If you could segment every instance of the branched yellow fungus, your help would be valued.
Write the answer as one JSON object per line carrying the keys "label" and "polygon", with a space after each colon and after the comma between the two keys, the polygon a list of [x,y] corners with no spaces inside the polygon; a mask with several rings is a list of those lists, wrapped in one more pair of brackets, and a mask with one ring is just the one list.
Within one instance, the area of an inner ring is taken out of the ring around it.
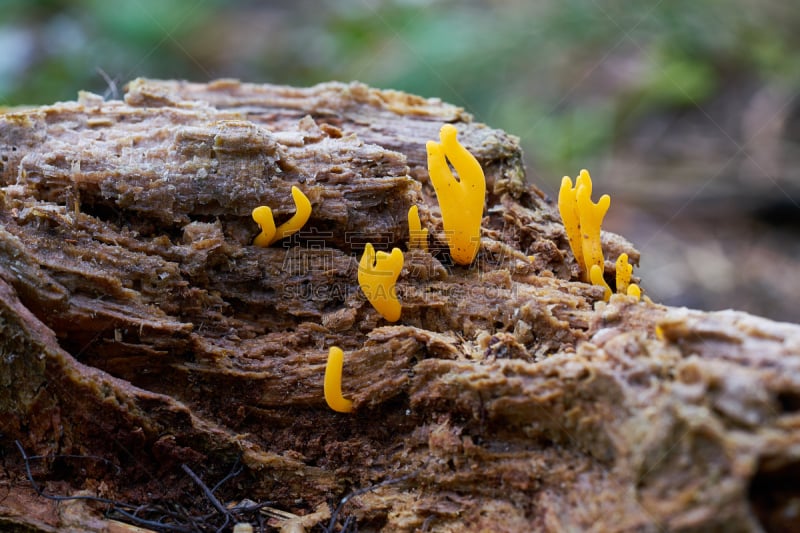
{"label": "branched yellow fungus", "polygon": [[573,188],[571,178],[565,176],[560,187],[558,204],[571,249],[581,270],[583,280],[604,287],[606,301],[610,298],[611,291],[603,276],[604,268],[604,259],[600,236],[602,221],[610,206],[610,199],[609,195],[604,195],[595,203],[591,201],[592,187],[591,177],[584,168],[580,173]]}
{"label": "branched yellow fungus", "polygon": [[422,229],[418,211],[418,206],[414,205],[409,208],[408,215],[409,237],[409,249],[420,249],[426,251],[428,250],[428,229]]}
{"label": "branched yellow fungus", "polygon": [[343,413],[347,413],[353,411],[353,402],[343,397],[341,385],[342,381],[343,359],[344,355],[342,350],[338,347],[332,346],[329,351],[324,380],[324,396],[327,404],[332,410]]}
{"label": "branched yellow fungus", "polygon": [[[440,131],[440,143],[428,141],[426,145],[428,157],[428,170],[441,209],[445,233],[452,258],[457,264],[468,265],[474,260],[480,246],[480,227],[484,209],[486,186],[484,173],[477,159],[457,141],[457,130],[453,125],[445,124]],[[448,160],[458,174],[457,181],[448,165]]]}
{"label": "branched yellow fungus", "polygon": [[393,248],[390,254],[380,251],[376,253],[371,243],[367,243],[358,267],[358,282],[367,299],[378,312],[389,322],[396,322],[401,316],[401,306],[395,291],[395,284],[403,265],[403,252],[398,248]]}
{"label": "branched yellow fungus", "polygon": [[254,221],[258,223],[261,228],[261,232],[255,239],[253,244],[260,247],[266,247],[277,241],[293,234],[300,230],[310,218],[311,212],[311,203],[301,190],[294,185],[291,190],[292,195],[296,208],[295,214],[288,220],[276,228],[271,209],[266,206],[259,206],[253,210],[252,215]]}
{"label": "branched yellow fungus", "polygon": [[633,267],[628,263],[628,255],[625,253],[621,253],[616,262],[616,288],[618,293],[627,294],[628,288],[630,285],[630,281],[632,274]]}
{"label": "branched yellow fungus", "polygon": [[589,281],[589,271],[585,266],[581,233],[580,219],[577,200],[577,191],[582,186],[586,187],[591,197],[592,183],[588,171],[582,170],[576,180],[575,187],[573,187],[571,179],[567,176],[563,177],[559,192],[558,203],[559,209],[569,242],[577,263],[581,270],[584,281]]}
{"label": "branched yellow fungus", "polygon": [[583,184],[578,185],[576,197],[577,207],[579,213],[583,256],[586,270],[590,272],[593,265],[598,265],[602,271],[604,267],[604,260],[600,236],[602,221],[610,206],[610,199],[609,195],[603,195],[595,204],[591,199],[591,183],[589,179],[589,185]]}

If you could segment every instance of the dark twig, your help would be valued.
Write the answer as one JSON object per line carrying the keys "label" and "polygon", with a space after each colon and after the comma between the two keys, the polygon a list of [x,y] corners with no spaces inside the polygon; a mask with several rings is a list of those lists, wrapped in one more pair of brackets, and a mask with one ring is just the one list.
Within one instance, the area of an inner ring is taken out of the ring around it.
{"label": "dark twig", "polygon": [[127,512],[119,508],[114,508],[113,511],[125,518],[138,525],[150,528],[159,531],[173,531],[191,533],[197,530],[196,528],[183,525],[178,525],[152,520],[148,520]]}
{"label": "dark twig", "polygon": [[59,501],[82,500],[93,501],[116,506],[119,505],[131,507],[123,503],[104,498],[92,496],[64,496],[52,495],[45,493],[43,488],[34,480],[31,468],[30,461],[33,459],[41,459],[43,456],[28,456],[19,440],[14,441],[23,459],[27,478],[37,495],[53,501]]}
{"label": "dark twig", "polygon": [[238,459],[226,476],[210,488],[186,464],[180,466],[183,470],[202,491],[214,510],[204,515],[195,515],[176,504],[173,509],[157,505],[137,505],[94,496],[64,496],[48,494],[40,484],[34,479],[31,461],[61,457],[77,459],[89,459],[106,462],[120,471],[118,467],[104,458],[95,456],[66,455],[50,456],[28,455],[20,441],[14,441],[23,460],[26,477],[36,494],[44,498],[55,501],[82,500],[96,502],[110,506],[106,512],[106,516],[119,518],[136,525],[160,532],[199,533],[209,531],[226,531],[233,522],[248,519],[256,521],[263,532],[264,522],[261,511],[273,503],[269,501],[258,503],[247,501],[229,509],[213,494],[226,482],[240,474],[245,469]]}
{"label": "dark twig", "polygon": [[79,500],[96,502],[112,506],[109,512],[118,514],[139,525],[160,531],[168,531],[191,532],[196,529],[186,526],[169,524],[167,523],[148,520],[135,515],[124,509],[131,509],[137,512],[143,508],[123,502],[95,496],[64,496],[47,494],[44,490],[34,479],[31,468],[31,460],[45,459],[48,456],[29,456],[19,440],[14,441],[23,459],[26,477],[31,486],[39,496],[49,500],[58,502]]}
{"label": "dark twig", "polygon": [[40,455],[33,455],[27,456],[28,460],[55,459],[69,459],[90,460],[107,464],[109,466],[113,467],[117,475],[121,474],[122,470],[119,466],[106,458],[94,455],[61,454],[51,455],[46,456]]}
{"label": "dark twig", "polygon": [[350,529],[355,527],[355,518],[352,514],[345,519],[345,520],[342,526],[342,530],[341,533],[348,533],[352,530]]}
{"label": "dark twig", "polygon": [[210,490],[212,494],[216,492],[222,485],[231,479],[239,475],[243,471],[244,467],[241,463],[239,457],[234,464],[230,472],[213,486]]}
{"label": "dark twig", "polygon": [[206,497],[212,505],[218,512],[226,517],[226,521],[222,528],[233,518],[232,513],[221,503],[207,486],[187,465],[182,464],[181,467],[186,474],[200,487]]}
{"label": "dark twig", "polygon": [[[356,490],[345,496],[341,499],[339,504],[332,515],[328,527],[324,529],[325,533],[334,533],[334,528],[339,515],[344,506],[353,498],[358,496],[378,489],[385,486],[403,482],[417,475],[417,471],[397,478],[391,478],[374,485]],[[348,528],[349,526],[346,520],[345,524]]]}

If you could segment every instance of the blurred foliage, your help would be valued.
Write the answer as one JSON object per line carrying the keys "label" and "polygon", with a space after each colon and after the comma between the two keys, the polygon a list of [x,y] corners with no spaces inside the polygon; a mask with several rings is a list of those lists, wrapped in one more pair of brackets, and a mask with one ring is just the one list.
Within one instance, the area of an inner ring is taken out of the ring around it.
{"label": "blurred foliage", "polygon": [[608,150],[629,121],[654,109],[673,109],[701,104],[732,79],[752,79],[759,83],[800,86],[800,9],[783,0],[683,0],[630,2],[621,0],[478,1],[432,0],[376,0],[240,2],[159,0],[104,1],[100,0],[0,0],[0,40],[5,58],[0,60],[0,105],[47,103],[74,97],[79,88],[104,93],[107,87],[100,70],[121,84],[137,76],[185,78],[201,81],[220,77],[303,85],[329,80],[359,80],[378,87],[391,87],[440,98],[464,106],[480,120],[521,136],[528,155],[552,184],[566,171],[574,172]]}

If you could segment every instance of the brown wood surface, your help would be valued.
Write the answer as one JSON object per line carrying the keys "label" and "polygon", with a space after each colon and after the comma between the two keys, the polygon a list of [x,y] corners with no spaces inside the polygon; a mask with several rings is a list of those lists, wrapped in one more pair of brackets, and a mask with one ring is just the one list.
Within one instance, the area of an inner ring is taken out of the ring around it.
{"label": "brown wood surface", "polygon": [[[545,531],[781,530],[800,519],[800,328],[732,311],[710,313],[671,308],[618,296],[603,304],[601,289],[582,284],[553,201],[526,180],[517,138],[473,121],[467,112],[439,101],[352,84],[328,83],[305,89],[222,81],[204,84],[139,79],[128,84],[124,101],[105,101],[88,93],[71,102],[0,114],[0,526],[21,531],[127,530],[105,503],[77,500],[54,502],[36,494],[86,495],[191,513],[215,510],[185,466],[212,486],[241,461],[244,470],[214,493],[220,502],[270,502],[269,527],[294,532],[325,525],[342,497],[357,489],[375,488],[351,498],[335,517],[335,531],[356,520],[361,531]],[[452,122],[487,174],[487,207],[479,256],[471,267],[452,265],[447,253],[438,206],[428,179],[424,146],[445,122]],[[365,300],[356,283],[356,265],[366,241],[381,249],[402,248],[407,255],[397,288],[404,309],[399,322],[387,324]],[[293,213],[290,187],[297,184],[312,201],[312,217],[302,232],[264,249],[250,245],[258,230],[249,213],[258,205],[270,205],[279,223]],[[326,406],[321,388],[329,346],[345,349],[343,393],[354,401],[355,413],[338,415]],[[432,237],[430,252],[408,251],[407,209],[416,203]],[[613,261],[623,251],[637,263],[639,254],[624,238],[604,232],[607,278],[613,279]],[[29,483],[20,447],[26,454],[36,486]]]}

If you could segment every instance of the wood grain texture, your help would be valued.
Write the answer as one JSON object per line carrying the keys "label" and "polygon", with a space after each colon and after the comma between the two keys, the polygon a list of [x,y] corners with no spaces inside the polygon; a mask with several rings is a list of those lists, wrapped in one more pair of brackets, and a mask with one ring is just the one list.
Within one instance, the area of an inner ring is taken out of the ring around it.
{"label": "wood grain texture", "polygon": [[[124,501],[182,500],[192,485],[179,465],[219,480],[240,456],[247,470],[217,494],[222,501],[267,500],[297,516],[317,512],[353,490],[401,477],[353,500],[342,510],[365,530],[493,531],[778,529],[791,522],[800,494],[792,480],[800,469],[800,328],[730,311],[710,313],[670,308],[617,296],[603,304],[601,289],[582,284],[554,203],[526,179],[517,138],[473,121],[463,110],[435,100],[353,84],[328,83],[305,89],[222,80],[206,84],[138,79],[128,84],[124,101],[106,101],[85,93],[76,101],[0,114],[0,443],[4,466],[0,478],[12,496],[0,500],[0,522],[38,530],[71,526],[58,506],[31,493],[14,440],[30,453],[51,458],[33,462],[35,478],[49,491],[70,495],[82,490]],[[487,173],[487,207],[480,253],[471,268],[453,265],[447,253],[440,214],[425,168],[425,143],[451,122]],[[404,308],[400,321],[390,326],[368,304],[356,285],[356,265],[366,241],[383,250],[408,245],[407,209],[418,204],[423,225],[432,231],[430,251],[410,250],[396,287]],[[312,202],[312,217],[302,232],[264,249],[250,245],[258,230],[249,213],[258,205],[270,205],[279,223],[292,215],[291,186],[299,186]],[[352,416],[328,410],[321,393],[325,361],[331,344],[345,349],[343,394],[355,402]],[[625,251],[635,265],[639,254],[623,237],[603,233],[607,277],[613,281],[613,259]],[[118,472],[98,462],[56,459],[67,454],[101,456],[119,468]],[[86,503],[77,520],[102,520],[102,508]]]}

